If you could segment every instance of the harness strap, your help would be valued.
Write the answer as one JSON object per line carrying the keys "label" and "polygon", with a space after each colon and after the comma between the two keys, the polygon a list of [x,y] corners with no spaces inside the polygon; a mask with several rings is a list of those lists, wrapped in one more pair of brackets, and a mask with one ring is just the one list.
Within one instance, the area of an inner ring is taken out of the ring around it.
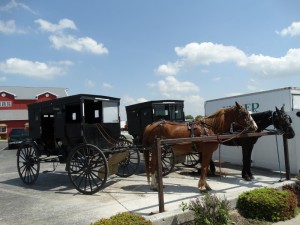
{"label": "harness strap", "polygon": [[221,165],[222,167],[221,162],[221,144],[219,144],[219,166],[220,180],[222,176],[221,177],[222,173]]}

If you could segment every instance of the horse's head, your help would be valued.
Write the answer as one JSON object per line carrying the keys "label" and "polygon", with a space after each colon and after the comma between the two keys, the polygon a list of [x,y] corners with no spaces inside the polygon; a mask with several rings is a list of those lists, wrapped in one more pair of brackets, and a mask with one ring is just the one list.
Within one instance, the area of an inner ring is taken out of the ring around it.
{"label": "horse's head", "polygon": [[234,119],[234,123],[239,125],[240,126],[244,129],[248,131],[256,131],[258,127],[257,126],[257,125],[253,119],[251,115],[243,106],[236,102],[236,104],[233,108]]}
{"label": "horse's head", "polygon": [[295,133],[291,125],[292,121],[291,117],[285,113],[284,108],[283,106],[280,110],[276,107],[275,106],[276,110],[273,114],[273,123],[275,128],[283,132],[285,136],[289,139],[290,139],[294,138],[295,134]]}

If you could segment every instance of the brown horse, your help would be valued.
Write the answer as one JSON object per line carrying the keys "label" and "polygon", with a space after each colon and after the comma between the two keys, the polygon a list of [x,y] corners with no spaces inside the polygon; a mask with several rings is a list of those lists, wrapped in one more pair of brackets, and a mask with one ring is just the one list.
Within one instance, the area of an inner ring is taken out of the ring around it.
{"label": "brown horse", "polygon": [[[145,164],[148,183],[150,183],[150,174],[151,176],[151,189],[157,189],[157,182],[155,174],[157,161],[157,153],[155,143],[156,138],[163,138],[170,139],[191,137],[191,133],[195,136],[220,134],[230,129],[232,123],[240,124],[245,130],[254,131],[258,128],[251,116],[245,108],[237,103],[236,105],[230,108],[222,108],[210,116],[205,118],[205,126],[203,125],[195,124],[193,128],[193,132],[190,131],[185,123],[178,123],[167,121],[157,121],[145,127],[143,138],[143,146],[152,146],[151,167],[149,160],[149,151],[144,151]],[[177,144],[173,147],[177,150],[182,151],[187,153],[191,151],[194,144],[197,150],[197,151],[202,153],[201,176],[197,187],[202,191],[211,190],[205,181],[209,163],[213,153],[218,147],[219,142],[211,142],[201,141],[201,142]]]}

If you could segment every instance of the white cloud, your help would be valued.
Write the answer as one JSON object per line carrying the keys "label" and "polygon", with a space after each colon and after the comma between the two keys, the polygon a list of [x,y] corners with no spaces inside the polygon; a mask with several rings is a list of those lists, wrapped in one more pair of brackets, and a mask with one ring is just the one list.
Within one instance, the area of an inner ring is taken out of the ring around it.
{"label": "white cloud", "polygon": [[238,62],[245,60],[246,56],[244,52],[233,46],[225,46],[221,44],[216,44],[209,42],[198,43],[192,42],[194,43],[190,43],[183,47],[177,47],[176,46],[175,51],[179,57],[182,57],[184,61],[189,63],[196,64],[205,64],[207,65],[213,63],[218,63],[231,61]]}
{"label": "white cloud", "polygon": [[198,92],[199,90],[199,89],[194,83],[190,82],[187,81],[183,82],[178,81],[175,77],[171,76],[169,76],[162,80],[158,81],[157,86],[161,94],[166,97],[174,97],[179,94],[182,93],[187,93]]}
{"label": "white cloud", "polygon": [[0,33],[8,34],[19,33],[24,33],[26,32],[16,26],[15,22],[14,20],[4,21],[0,20]]}
{"label": "white cloud", "polygon": [[191,115],[195,117],[199,115],[205,116],[204,115],[204,98],[198,95],[189,95],[182,98],[184,100],[185,108],[185,114],[187,115]]}
{"label": "white cloud", "polygon": [[259,87],[259,83],[253,79],[250,79],[247,85],[247,89],[251,91],[258,91],[259,90],[258,85]]}
{"label": "white cloud", "polygon": [[14,0],[9,1],[6,5],[2,6],[0,6],[0,11],[7,12],[11,11],[12,10],[17,8],[21,8],[35,15],[38,14],[30,8],[30,7],[23,3],[20,3]]}
{"label": "white cloud", "polygon": [[213,77],[212,80],[213,81],[217,82],[218,81],[219,81],[223,78],[219,77]]}
{"label": "white cloud", "polygon": [[42,19],[38,19],[34,22],[40,25],[40,29],[44,31],[55,33],[60,33],[67,29],[77,30],[77,28],[75,24],[72,20],[64,18],[59,21],[58,24],[54,24]]}
{"label": "white cloud", "polygon": [[156,71],[156,73],[164,75],[176,75],[178,71],[179,71],[182,66],[182,64],[178,62],[174,63],[170,63],[162,65],[160,65]]}
{"label": "white cloud", "polygon": [[97,43],[96,41],[89,37],[77,38],[75,36],[69,35],[50,35],[49,39],[55,49],[67,48],[70,49],[80,52],[88,52],[96,54],[106,54],[108,53],[108,49],[104,47],[105,46],[101,43]]}
{"label": "white cloud", "polygon": [[78,52],[86,52],[96,54],[108,54],[108,49],[101,43],[99,43],[93,39],[89,37],[78,37],[71,35],[66,34],[66,30],[70,29],[73,30],[77,30],[76,24],[71,20],[67,18],[59,20],[58,24],[54,24],[42,19],[35,20],[36,23],[40,25],[40,29],[49,32],[53,34],[49,36],[49,40],[55,49],[60,49],[64,48],[71,49]]}
{"label": "white cloud", "polygon": [[231,92],[233,93],[229,93],[225,94],[225,97],[229,97],[236,96],[243,94],[244,93],[236,92]]}
{"label": "white cloud", "polygon": [[233,46],[227,46],[208,42],[203,43],[192,43],[188,44],[184,47],[176,47],[175,49],[177,54],[180,58],[177,62],[159,66],[157,71],[170,75],[174,75],[179,72],[179,70],[185,67],[204,64],[208,65],[212,63],[225,63],[230,61],[235,63],[238,66],[253,72],[260,76],[267,77],[271,77],[298,75],[300,74],[300,49],[289,49],[285,56],[276,58],[277,57],[266,56],[261,54],[259,55],[254,54],[247,56],[244,52]]}
{"label": "white cloud", "polygon": [[276,31],[276,33],[282,36],[300,36],[300,22],[293,22],[289,27],[285,28],[280,31]]}
{"label": "white cloud", "polygon": [[106,88],[110,88],[109,89],[114,87],[110,84],[108,83],[104,83],[103,82],[102,87]]}
{"label": "white cloud", "polygon": [[5,61],[1,62],[0,63],[0,71],[4,73],[22,75],[35,78],[46,79],[51,79],[58,75],[64,74],[66,70],[66,67],[72,64],[72,63],[68,61],[64,61],[58,62],[57,63],[53,62],[48,63],[35,61],[30,61],[17,58],[10,58]]}
{"label": "white cloud", "polygon": [[85,80],[84,84],[86,86],[84,87],[92,88],[96,86],[95,82],[91,80]]}
{"label": "white cloud", "polygon": [[126,106],[139,103],[148,101],[147,99],[143,98],[134,98],[127,95],[123,97],[122,96],[121,100],[124,106]]}
{"label": "white cloud", "polygon": [[289,49],[285,56],[278,58],[268,56],[260,55],[256,55],[254,54],[249,57],[248,58],[247,63],[243,66],[261,76],[266,77],[277,77],[282,76],[299,75],[300,73],[300,49]]}
{"label": "white cloud", "polygon": [[121,120],[127,121],[125,120],[127,120],[127,116],[126,112],[125,107],[126,106],[139,103],[148,101],[147,99],[143,98],[134,98],[127,95],[121,98],[120,109],[120,114]]}

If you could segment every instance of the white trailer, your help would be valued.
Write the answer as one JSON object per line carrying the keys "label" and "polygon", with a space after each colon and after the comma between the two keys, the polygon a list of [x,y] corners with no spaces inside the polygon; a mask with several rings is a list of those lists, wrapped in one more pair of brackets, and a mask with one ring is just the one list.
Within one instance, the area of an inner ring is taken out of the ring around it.
{"label": "white trailer", "polygon": [[[300,117],[295,114],[300,111],[300,87],[287,87],[285,88],[275,89],[271,90],[247,94],[228,97],[205,101],[205,115],[207,116],[213,113],[223,107],[228,107],[232,106],[237,102],[245,107],[248,111],[255,112],[261,112],[269,110],[274,111],[276,106],[280,109],[283,106],[288,115],[292,118],[292,126],[295,132],[295,137],[288,140],[289,157],[290,165],[290,172],[297,175],[300,171]],[[283,139],[281,135],[277,137],[277,142],[275,134],[270,136],[261,137],[254,146],[252,154],[252,166],[276,170],[285,170]],[[242,165],[242,151],[241,147],[231,147],[223,145],[221,147],[221,161],[224,161]],[[219,153],[215,152],[213,159],[219,159]],[[278,161],[277,147],[276,143],[278,143],[279,155],[280,161]],[[274,129],[273,125],[272,125],[266,129]]]}

